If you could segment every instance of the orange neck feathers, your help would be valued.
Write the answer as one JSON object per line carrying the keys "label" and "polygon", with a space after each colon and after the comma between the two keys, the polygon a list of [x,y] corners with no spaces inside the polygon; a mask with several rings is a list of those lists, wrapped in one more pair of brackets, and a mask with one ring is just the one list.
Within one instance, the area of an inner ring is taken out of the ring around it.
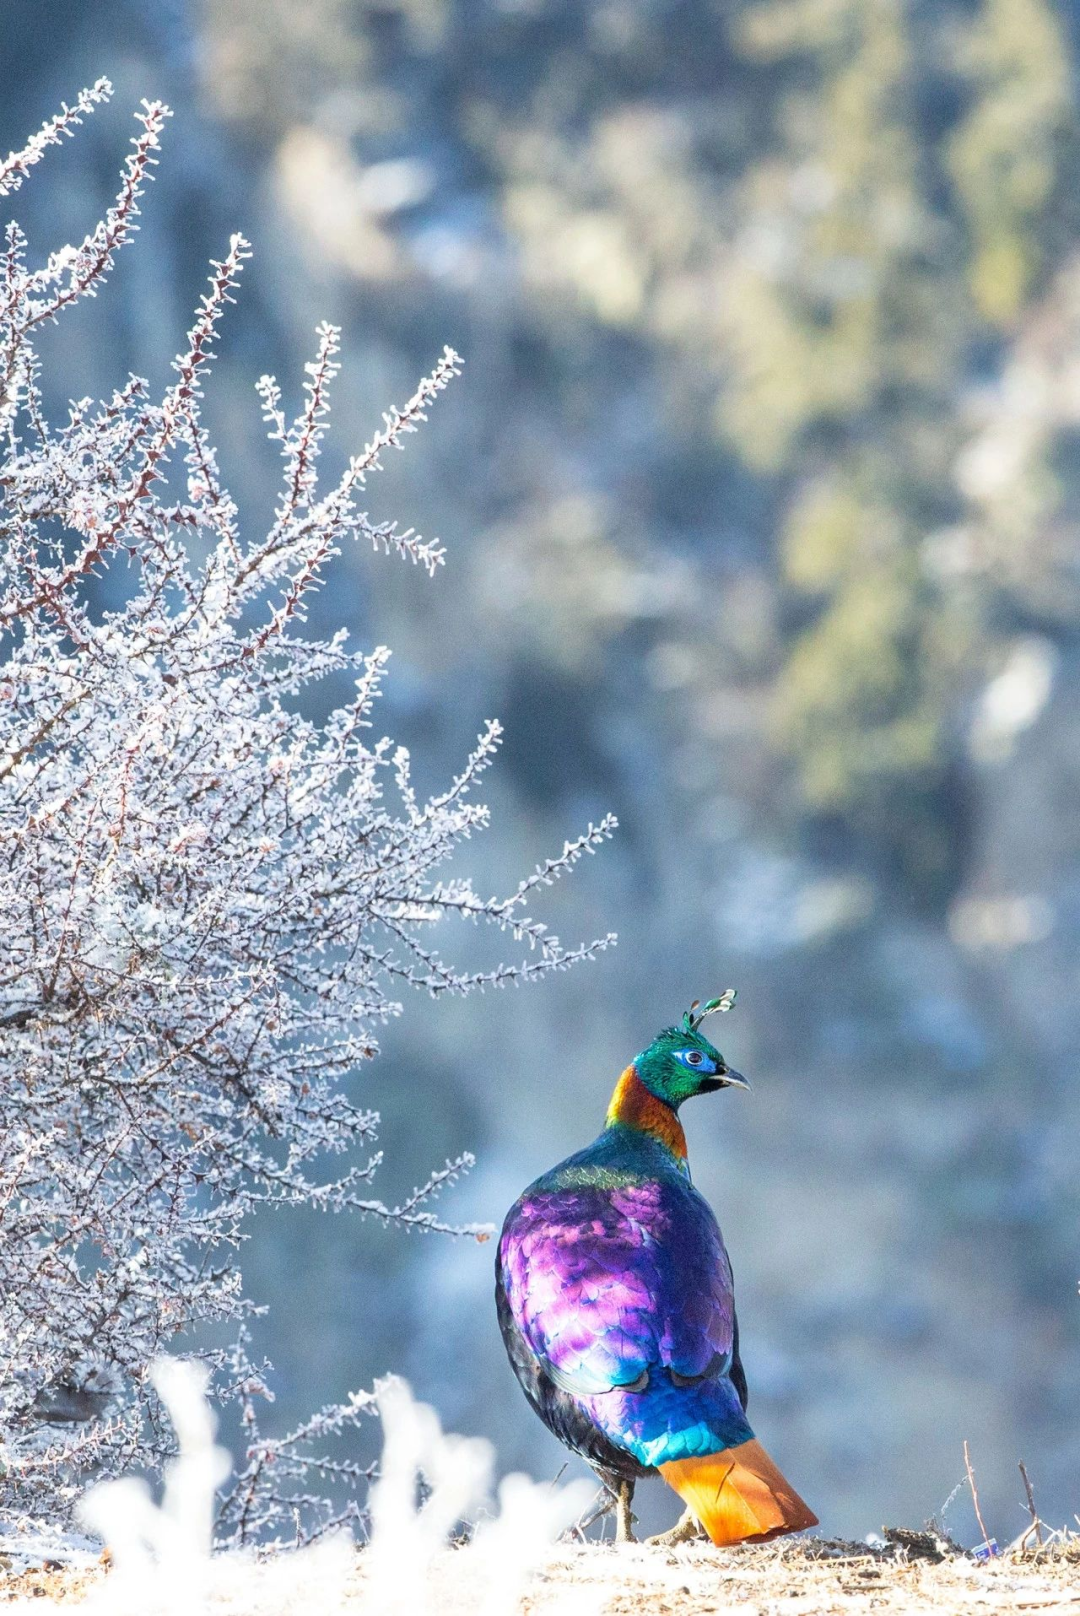
{"label": "orange neck feathers", "polygon": [[688,1158],[685,1134],[675,1112],[650,1092],[639,1077],[635,1066],[631,1064],[622,1074],[614,1090],[607,1113],[606,1122],[608,1126],[618,1124],[636,1129],[660,1141],[683,1163]]}

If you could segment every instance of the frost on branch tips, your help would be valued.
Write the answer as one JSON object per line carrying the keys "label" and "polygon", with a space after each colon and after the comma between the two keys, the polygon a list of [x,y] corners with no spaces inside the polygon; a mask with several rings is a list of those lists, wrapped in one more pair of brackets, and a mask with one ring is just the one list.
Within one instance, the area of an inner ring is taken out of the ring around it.
{"label": "frost on branch tips", "polygon": [[[348,1102],[341,1081],[375,1051],[374,1031],[407,986],[440,993],[530,978],[589,956],[607,940],[567,952],[528,912],[530,898],[609,834],[605,820],[499,900],[439,874],[460,841],[487,821],[472,792],[498,741],[493,723],[448,789],[424,803],[412,791],[407,754],[370,728],[387,654],[305,636],[306,605],[329,560],[353,537],[434,570],[443,558],[438,545],[369,518],[359,504],[385,450],[400,447],[459,369],[451,350],[335,481],[318,475],[339,337],[323,326],[295,419],[269,376],[258,382],[264,418],[282,456],[282,489],[268,533],[243,535],[198,409],[221,318],[235,293],[249,249],[238,235],[213,271],[164,397],[131,376],[107,402],[76,401],[62,421],[47,420],[35,350],[37,335],[72,304],[101,290],[117,251],[131,239],[168,111],[145,103],[113,206],[82,242],[37,259],[16,223],[7,225],[0,276],[0,905],[4,926],[0,971],[0,1451],[8,1508],[63,1517],[87,1469],[102,1477],[162,1458],[172,1442],[147,1376],[154,1354],[200,1320],[241,1321],[251,1312],[234,1258],[247,1212],[266,1203],[348,1209],[424,1229],[445,1229],[429,1202],[467,1160],[449,1163],[397,1208],[372,1198],[374,1116]],[[428,939],[447,913],[486,920],[510,934],[518,959],[485,974],[455,973]],[[102,80],[0,166],[0,197],[13,191],[110,90]],[[319,725],[298,717],[288,702],[313,681],[347,673],[356,695]],[[216,1360],[217,1387],[245,1398],[257,1379],[241,1346]],[[253,1491],[246,1520],[265,1526]],[[113,607],[91,609],[87,583]]]}

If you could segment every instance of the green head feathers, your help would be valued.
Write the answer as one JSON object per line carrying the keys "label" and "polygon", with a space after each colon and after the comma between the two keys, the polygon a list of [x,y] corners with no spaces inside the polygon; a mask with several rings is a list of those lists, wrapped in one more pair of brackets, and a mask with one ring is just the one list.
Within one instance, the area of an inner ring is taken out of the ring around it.
{"label": "green head feathers", "polygon": [[695,1001],[683,1017],[680,1024],[663,1030],[633,1062],[639,1077],[653,1095],[675,1109],[686,1099],[727,1086],[749,1087],[745,1079],[729,1067],[721,1054],[699,1030],[706,1016],[731,1009],[736,996],[735,990],[729,989],[719,997],[709,1001],[699,1011],[699,1001]]}

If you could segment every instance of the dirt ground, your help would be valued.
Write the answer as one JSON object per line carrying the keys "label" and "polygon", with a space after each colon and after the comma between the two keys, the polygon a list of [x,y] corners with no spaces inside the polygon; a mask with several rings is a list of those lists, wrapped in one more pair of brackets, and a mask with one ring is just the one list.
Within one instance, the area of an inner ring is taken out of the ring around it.
{"label": "dirt ground", "polygon": [[105,1566],[101,1563],[84,1568],[56,1567],[45,1566],[17,1571],[0,1567],[0,1601],[9,1602],[34,1598],[59,1603],[76,1603],[104,1577]]}
{"label": "dirt ground", "polygon": [[[1080,1611],[1080,1540],[1022,1553],[1014,1552],[984,1564],[960,1554],[939,1556],[925,1534],[910,1534],[908,1540],[878,1552],[861,1545],[812,1540],[724,1550],[692,1545],[671,1549],[642,1545],[559,1545],[517,1609],[520,1616],[558,1616],[561,1611],[611,1616],[767,1616],[887,1616],[894,1612],[910,1616],[995,1616],[999,1612]],[[0,1601],[34,1601],[37,1611],[59,1603],[73,1607],[109,1574],[100,1564],[76,1570],[51,1568],[0,1573]],[[362,1550],[345,1580],[339,1608],[343,1613],[364,1603],[365,1570]],[[251,1610],[272,1611],[276,1603],[258,1568],[252,1568]],[[244,1606],[234,1588],[220,1608],[233,1613]],[[462,1610],[460,1585],[446,1600],[447,1613]],[[279,1608],[294,1608],[290,1599]]]}
{"label": "dirt ground", "polygon": [[749,1616],[849,1616],[933,1612],[940,1616],[978,1616],[983,1613],[1053,1610],[1080,1612],[1080,1545],[1000,1558],[984,1565],[964,1555],[940,1559],[901,1549],[883,1556],[862,1545],[812,1542],[721,1550],[695,1545],[669,1551],[648,1547],[577,1549],[554,1560],[536,1592],[541,1606],[548,1609],[554,1587],[596,1583],[608,1594],[604,1616],[726,1616],[728,1612]]}

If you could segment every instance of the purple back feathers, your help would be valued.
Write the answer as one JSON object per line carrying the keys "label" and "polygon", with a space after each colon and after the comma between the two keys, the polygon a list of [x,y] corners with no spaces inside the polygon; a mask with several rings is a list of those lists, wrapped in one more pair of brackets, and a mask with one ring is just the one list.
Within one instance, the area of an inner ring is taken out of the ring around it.
{"label": "purple back feathers", "polygon": [[[734,1331],[733,1278],[721,1234],[710,1208],[670,1157],[670,1169],[650,1150],[652,1172],[610,1171],[611,1157],[603,1134],[596,1144],[528,1189],[508,1215],[500,1242],[500,1264],[512,1318],[542,1370],[573,1398],[609,1439],[647,1465],[718,1448],[748,1432],[738,1398],[721,1366],[730,1360]],[[707,1382],[681,1384],[710,1370]],[[590,1159],[604,1171],[589,1174]]]}

